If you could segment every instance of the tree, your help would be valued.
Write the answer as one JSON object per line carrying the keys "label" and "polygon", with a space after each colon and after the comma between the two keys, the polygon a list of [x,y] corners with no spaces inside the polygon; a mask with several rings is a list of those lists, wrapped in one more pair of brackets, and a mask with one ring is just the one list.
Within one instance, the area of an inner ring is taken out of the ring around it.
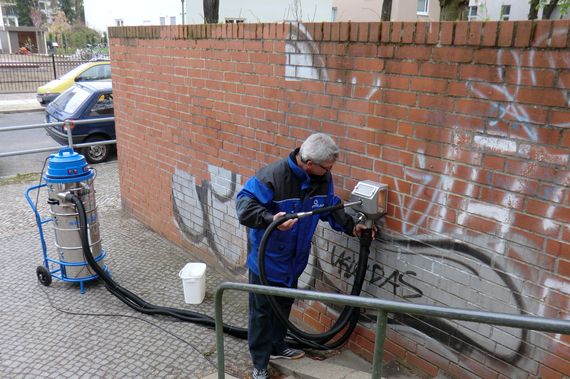
{"label": "tree", "polygon": [[76,23],[83,25],[85,24],[85,16],[83,0],[75,0]]}
{"label": "tree", "polygon": [[16,3],[16,12],[18,17],[18,21],[19,25],[24,26],[34,26],[32,19],[32,12],[34,9],[39,10],[39,0],[16,0],[15,5]]}
{"label": "tree", "polygon": [[555,10],[557,6],[560,8],[560,13],[562,16],[568,13],[570,6],[570,0],[530,0],[530,7],[528,17],[529,20],[533,20],[538,18],[538,10],[543,9],[542,19],[550,19],[554,10]]}
{"label": "tree", "polygon": [[203,9],[204,13],[205,23],[218,23],[219,13],[219,0],[203,0]]}
{"label": "tree", "polygon": [[440,0],[440,9],[441,11],[440,16],[440,20],[445,21],[466,20],[467,8],[469,4],[469,0]]}
{"label": "tree", "polygon": [[383,2],[381,14],[381,21],[390,21],[391,17],[392,0],[383,0]]}
{"label": "tree", "polygon": [[75,2],[74,0],[59,0],[59,8],[65,15],[65,16],[69,23],[73,24],[74,23],[76,19],[76,15]]}

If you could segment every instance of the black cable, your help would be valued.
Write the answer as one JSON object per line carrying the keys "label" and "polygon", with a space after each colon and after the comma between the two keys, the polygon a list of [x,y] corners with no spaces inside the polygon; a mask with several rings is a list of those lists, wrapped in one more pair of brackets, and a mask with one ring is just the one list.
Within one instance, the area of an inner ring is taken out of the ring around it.
{"label": "black cable", "polygon": [[[212,317],[191,311],[154,305],[145,301],[135,294],[118,284],[109,276],[107,272],[100,267],[93,257],[89,244],[86,213],[80,198],[71,192],[65,195],[65,200],[73,203],[76,207],[79,219],[79,230],[82,247],[85,259],[89,265],[94,271],[105,283],[107,290],[113,294],[128,306],[142,313],[154,315],[164,315],[173,317],[180,320],[199,324],[214,329],[215,327],[215,321]],[[245,339],[247,338],[247,329],[224,324],[223,327],[224,332],[235,337]]]}
{"label": "black cable", "polygon": [[[323,333],[309,333],[300,329],[291,322],[282,312],[273,296],[267,296],[267,297],[274,312],[278,318],[289,330],[288,336],[303,345],[311,348],[328,350],[337,348],[343,345],[348,339],[357,325],[361,308],[355,307],[345,306],[333,326],[327,331]],[[310,212],[294,214],[289,214],[272,222],[266,230],[261,240],[258,251],[258,264],[260,280],[263,285],[269,285],[266,275],[265,266],[265,253],[267,243],[272,232],[280,225],[289,220],[299,218],[306,216],[328,212],[343,208],[344,204],[339,204],[331,207],[321,208]],[[360,240],[360,250],[358,268],[350,295],[357,296],[360,294],[365,277],[372,238],[372,230],[368,229],[362,233]],[[344,328],[345,330],[339,338],[328,344],[326,344],[341,332]]]}
{"label": "black cable", "polygon": [[208,357],[201,353],[199,349],[181,337],[176,334],[157,324],[156,324],[137,316],[121,314],[105,313],[74,312],[62,309],[56,306],[45,289],[42,287],[40,287],[46,296],[50,306],[57,311],[66,314],[77,316],[105,317],[118,317],[134,319],[138,321],[144,322],[148,324],[177,339],[183,343],[187,345],[193,350],[197,352],[205,358],[213,367],[217,367],[217,364],[211,361]]}

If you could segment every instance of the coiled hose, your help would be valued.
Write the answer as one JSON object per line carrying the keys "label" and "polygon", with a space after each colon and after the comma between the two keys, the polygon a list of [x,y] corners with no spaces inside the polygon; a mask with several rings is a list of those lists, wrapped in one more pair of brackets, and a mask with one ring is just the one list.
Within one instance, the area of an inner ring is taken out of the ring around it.
{"label": "coiled hose", "polygon": [[[288,335],[300,344],[311,348],[323,350],[328,350],[337,348],[343,345],[349,338],[356,326],[359,318],[360,308],[357,307],[345,306],[333,326],[326,332],[314,334],[303,331],[294,325],[282,312],[273,296],[267,296],[271,306],[274,312],[281,322],[285,324],[289,328]],[[273,221],[266,230],[260,243],[258,255],[258,264],[260,275],[260,280],[263,285],[269,285],[267,280],[265,266],[265,257],[266,245],[273,230],[286,221],[311,215],[334,211],[345,207],[347,205],[341,204],[333,206],[319,209],[307,212],[292,214],[288,214],[283,217]],[[359,260],[353,286],[350,295],[359,297],[365,277],[372,238],[372,229],[367,229],[361,234],[360,241],[360,249]],[[341,331],[346,328],[342,334],[332,342],[327,344],[330,341]]]}
{"label": "coiled hose", "polygon": [[[79,196],[72,193],[65,194],[65,200],[74,204],[77,210],[79,221],[80,236],[82,247],[86,261],[93,270],[104,282],[107,290],[128,306],[139,312],[152,315],[166,315],[186,322],[190,322],[205,326],[215,330],[215,321],[212,317],[192,311],[154,305],[145,301],[137,295],[115,282],[97,263],[93,257],[89,243],[86,212]],[[310,334],[299,329],[288,320],[281,312],[272,296],[268,296],[270,303],[278,317],[289,329],[288,336],[304,346],[316,349],[332,349],[342,346],[346,341],[356,326],[359,318],[360,309],[355,307],[345,307],[334,324],[329,331],[319,334]],[[342,208],[343,204],[335,206],[324,208],[308,213],[290,214],[273,222],[267,229],[261,241],[259,252],[259,258],[260,280],[264,285],[268,285],[266,277],[264,264],[265,248],[270,235],[274,229],[289,219],[303,217],[310,214],[315,214]],[[372,231],[368,229],[362,233],[360,240],[360,252],[358,268],[351,294],[358,296],[361,291],[366,271],[370,245],[372,240]],[[247,339],[247,329],[224,324],[223,329],[225,333],[241,339]],[[330,344],[326,344],[342,330],[348,323],[348,327],[340,337]]]}

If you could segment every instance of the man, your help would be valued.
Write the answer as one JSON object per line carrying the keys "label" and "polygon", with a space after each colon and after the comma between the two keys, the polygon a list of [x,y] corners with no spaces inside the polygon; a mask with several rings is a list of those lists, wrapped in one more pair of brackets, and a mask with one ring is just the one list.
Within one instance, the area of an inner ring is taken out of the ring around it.
{"label": "man", "polygon": [[[309,136],[302,145],[291,153],[288,158],[271,164],[259,170],[254,177],[250,178],[237,196],[236,208],[240,223],[249,228],[249,236],[247,265],[249,269],[249,284],[261,284],[258,265],[258,248],[265,230],[272,222],[288,213],[297,213],[339,204],[340,200],[334,193],[331,171],[338,157],[339,149],[334,141],[328,134],[317,133]],[[355,225],[354,220],[341,209],[336,211],[287,221],[280,225],[272,234],[268,241],[265,253],[265,269],[268,282],[271,286],[296,288],[298,279],[306,267],[311,249],[311,241],[319,220],[328,221],[332,228],[352,236],[359,235],[366,227],[361,224]],[[274,314],[269,302],[265,295],[249,293],[249,311],[248,342],[253,364],[253,379],[262,379],[269,378],[267,367],[270,358],[298,359],[304,356],[304,351],[287,347],[285,340],[287,329]],[[285,317],[289,316],[293,302],[291,298],[275,297]]]}

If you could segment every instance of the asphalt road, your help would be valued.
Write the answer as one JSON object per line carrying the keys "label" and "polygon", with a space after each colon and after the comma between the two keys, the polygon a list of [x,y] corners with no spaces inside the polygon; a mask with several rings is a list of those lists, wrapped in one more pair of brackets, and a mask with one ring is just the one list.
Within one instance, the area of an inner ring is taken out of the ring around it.
{"label": "asphalt road", "polygon": [[[13,126],[18,126],[43,123],[45,117],[44,112],[24,112],[20,113],[14,113],[0,114],[0,153],[52,147],[59,147],[59,145],[49,137],[43,129],[33,129],[18,131],[1,132],[2,128]],[[38,153],[6,157],[0,157],[0,177],[5,177],[19,174],[36,173],[41,172],[45,159],[49,156],[49,152]]]}

